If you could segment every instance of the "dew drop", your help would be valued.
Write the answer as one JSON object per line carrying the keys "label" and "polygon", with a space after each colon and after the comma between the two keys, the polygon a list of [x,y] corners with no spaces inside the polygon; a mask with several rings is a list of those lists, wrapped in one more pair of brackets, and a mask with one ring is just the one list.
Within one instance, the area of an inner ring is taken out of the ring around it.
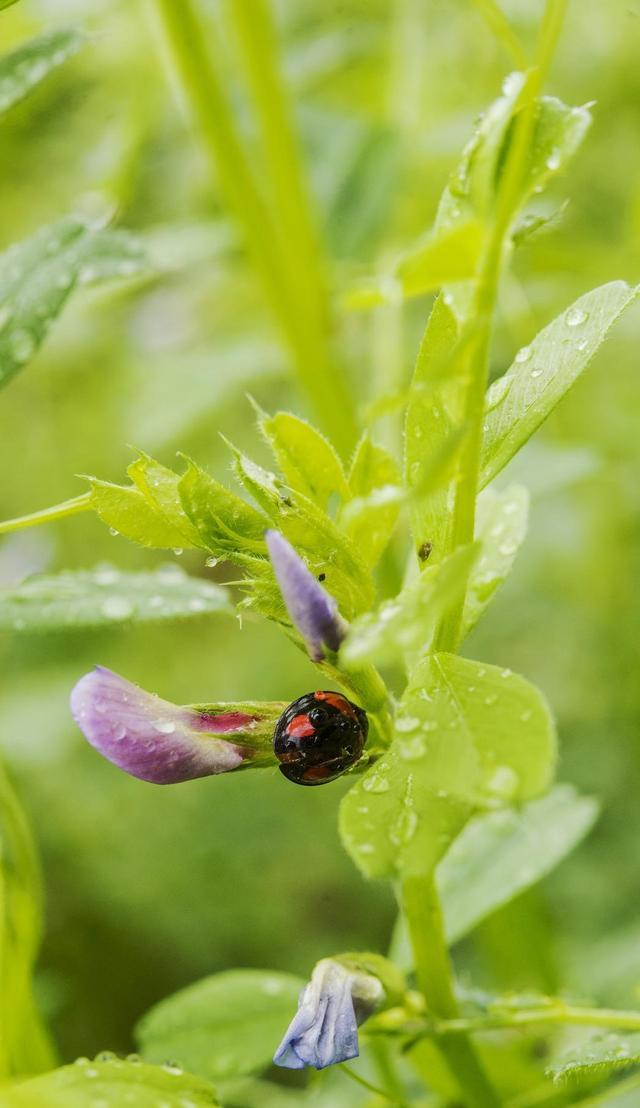
{"label": "dew drop", "polygon": [[170,1061],[162,1065],[163,1070],[168,1073],[174,1075],[178,1076],[182,1075],[183,1071],[182,1067],[178,1064],[174,1062]]}
{"label": "dew drop", "polygon": [[427,748],[424,738],[419,735],[411,739],[405,741],[399,745],[399,752],[402,759],[408,761],[417,761],[424,757]]}
{"label": "dew drop", "polygon": [[510,799],[516,794],[519,784],[519,778],[517,773],[509,766],[504,765],[496,767],[486,781],[486,788],[488,792],[495,796],[505,800]]}
{"label": "dew drop", "polygon": [[520,720],[523,722],[527,722],[531,719],[532,715],[532,710],[526,710],[521,713]]}
{"label": "dew drop", "polygon": [[132,616],[134,612],[134,607],[132,603],[124,597],[113,596],[106,599],[102,604],[100,609],[103,615],[108,619],[119,620],[123,620]]}
{"label": "dew drop", "polygon": [[492,693],[485,696],[484,700],[484,704],[489,707],[495,704],[498,699],[497,694]]}
{"label": "dew drop", "polygon": [[177,547],[172,549],[175,556],[181,556],[183,553],[183,548],[179,547]]}
{"label": "dew drop", "polygon": [[545,163],[547,168],[551,171],[555,171],[560,167],[561,161],[560,151],[556,148],[554,148]]}
{"label": "dew drop", "polygon": [[94,577],[96,584],[103,586],[113,585],[119,580],[119,572],[113,568],[107,566],[103,566],[96,569]]}
{"label": "dew drop", "polygon": [[581,352],[587,348],[588,344],[588,341],[585,337],[576,343],[576,349]]}
{"label": "dew drop", "polygon": [[212,557],[207,557],[205,561],[205,565],[209,568],[214,568],[218,565],[219,559],[215,557],[211,556]]}
{"label": "dew drop", "polygon": [[114,741],[121,741],[126,737],[127,733],[125,725],[121,722],[116,722],[111,724],[111,736]]}
{"label": "dew drop", "polygon": [[375,773],[364,778],[362,783],[362,787],[365,791],[377,794],[386,793],[390,787],[389,781],[379,773]]}
{"label": "dew drop", "polygon": [[581,308],[574,306],[568,310],[565,316],[565,321],[566,325],[573,328],[583,325],[588,318],[588,313]]}
{"label": "dew drop", "polygon": [[119,534],[118,530],[112,527],[109,527],[109,534],[114,537],[118,536]]}
{"label": "dew drop", "polygon": [[534,379],[539,378],[543,373],[543,369],[536,367],[530,371],[530,377]]}
{"label": "dew drop", "polygon": [[389,838],[392,843],[397,846],[405,845],[411,841],[415,834],[418,824],[418,818],[416,813],[406,806],[393,823],[389,832]]}
{"label": "dew drop", "polygon": [[19,328],[10,335],[10,348],[12,356],[17,362],[22,363],[26,362],[35,353],[36,345],[35,338],[30,332],[25,329]]}
{"label": "dew drop", "polygon": [[487,393],[485,409],[487,412],[493,410],[505,397],[509,391],[513,383],[514,377],[509,375],[504,375],[493,382]]}
{"label": "dew drop", "polygon": [[396,720],[395,729],[400,732],[408,732],[416,730],[420,725],[420,720],[415,717],[401,717]]}
{"label": "dew drop", "polygon": [[500,675],[503,679],[507,679],[512,676],[512,670],[509,668],[503,668]]}
{"label": "dew drop", "polygon": [[160,719],[153,721],[152,726],[158,732],[164,734],[171,734],[175,732],[176,728],[175,722],[164,719]]}
{"label": "dew drop", "polygon": [[113,1051],[105,1050],[98,1053],[95,1058],[95,1061],[100,1062],[111,1062],[117,1060],[117,1055]]}
{"label": "dew drop", "polygon": [[515,357],[515,362],[520,364],[526,362],[530,360],[533,354],[533,349],[529,346],[523,346],[517,353]]}

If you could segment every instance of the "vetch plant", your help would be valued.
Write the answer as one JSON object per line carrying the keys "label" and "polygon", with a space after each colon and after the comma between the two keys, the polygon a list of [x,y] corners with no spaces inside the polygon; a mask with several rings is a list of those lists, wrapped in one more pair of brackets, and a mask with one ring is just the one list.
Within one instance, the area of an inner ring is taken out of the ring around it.
{"label": "vetch plant", "polygon": [[[89,1085],[102,1104],[211,1104],[235,1100],[233,1081],[246,1080],[246,1104],[268,1103],[279,1082],[268,1068],[340,1070],[353,1079],[353,1103],[464,1105],[470,1108],[583,1102],[581,1090],[554,1089],[541,1063],[528,1062],[515,1076],[500,1060],[518,1032],[557,1024],[609,1028],[612,1034],[547,1063],[551,1078],[589,1069],[605,1080],[616,1067],[640,1062],[640,1013],[593,1008],[550,996],[487,995],[457,981],[449,948],[492,912],[538,881],[582,839],[596,818],[595,803],[554,782],[558,739],[544,694],[511,669],[465,656],[465,642],[511,571],[527,528],[528,494],[518,483],[492,484],[566,394],[638,291],[617,280],[587,292],[516,352],[507,372],[489,383],[489,356],[499,285],[514,251],[536,223],[528,205],[566,166],[588,130],[591,113],[542,94],[562,22],[564,3],[548,0],[532,64],[510,75],[477,126],[443,192],[433,230],[388,272],[345,290],[341,310],[366,310],[437,290],[410,385],[394,403],[405,415],[401,457],[357,424],[354,405],[331,357],[326,319],[333,310],[278,70],[268,5],[234,6],[240,49],[257,104],[279,223],[258,190],[191,0],[180,11],[166,0],[156,5],[193,115],[250,250],[300,385],[314,407],[322,430],[292,413],[256,411],[257,435],[274,457],[271,471],[228,442],[234,489],[184,455],[173,469],[140,451],[121,485],[88,475],[84,492],[61,504],[0,524],[3,533],[90,511],[112,531],[141,546],[171,552],[196,551],[204,567],[229,562],[239,578],[226,588],[187,576],[175,566],[138,574],[106,567],[37,577],[0,591],[0,626],[22,632],[230,614],[234,587],[242,614],[274,622],[316,667],[316,684],[293,700],[175,705],[103,667],[77,677],[70,712],[89,743],[125,773],[164,786],[230,772],[282,770],[281,788],[348,781],[338,813],[341,840],[363,878],[391,882],[398,901],[398,925],[389,954],[327,952],[304,981],[287,974],[238,969],[209,977],[162,1001],[142,1018],[137,1031],[143,1062],[106,1055],[56,1070],[29,991],[34,945],[17,971],[23,988],[19,1026],[34,1046],[32,1059],[7,1051],[6,1076],[42,1075],[8,1085],[1,1104],[81,1105]],[[0,259],[0,382],[6,382],[29,360],[74,286],[144,269],[144,250],[127,235],[70,218],[36,235]],[[392,540],[404,563],[399,588],[380,588]],[[32,885],[16,905],[36,904],[39,894],[29,847],[20,842]],[[485,11],[513,45],[513,33],[493,3]],[[299,1084],[295,1103],[313,1103],[315,1085]],[[43,73],[52,62],[49,38],[40,46]],[[14,76],[16,97],[27,89],[22,65]],[[362,1069],[342,1067],[363,1053]],[[9,791],[2,813],[16,810]]]}

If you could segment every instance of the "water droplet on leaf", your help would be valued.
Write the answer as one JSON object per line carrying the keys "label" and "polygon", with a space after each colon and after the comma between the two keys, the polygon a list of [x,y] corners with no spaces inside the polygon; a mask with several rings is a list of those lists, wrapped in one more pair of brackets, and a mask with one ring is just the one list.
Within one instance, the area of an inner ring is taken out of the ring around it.
{"label": "water droplet on leaf", "polygon": [[565,322],[568,327],[578,327],[585,323],[588,318],[588,313],[581,308],[574,306],[568,310],[565,316]]}

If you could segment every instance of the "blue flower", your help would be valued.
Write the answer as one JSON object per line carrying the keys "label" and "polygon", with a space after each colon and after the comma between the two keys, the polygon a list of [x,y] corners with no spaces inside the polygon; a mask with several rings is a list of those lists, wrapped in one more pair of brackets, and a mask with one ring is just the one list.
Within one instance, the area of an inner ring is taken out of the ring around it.
{"label": "blue flower", "polygon": [[296,1070],[308,1065],[319,1069],[357,1057],[359,1053],[358,1038],[358,1027],[381,1003],[385,994],[382,984],[375,976],[360,972],[332,959],[324,959],[316,965],[310,981],[300,995],[297,1012],[274,1056],[275,1065]]}
{"label": "blue flower", "polygon": [[335,599],[324,590],[291,545],[278,531],[269,530],[265,532],[266,542],[276,578],[290,618],[306,643],[309,654],[314,661],[321,661],[325,656],[323,647],[337,652],[346,632],[346,626],[339,614]]}
{"label": "blue flower", "polygon": [[[71,692],[71,711],[74,719],[91,745],[121,769],[137,778],[159,784],[173,783],[234,770],[256,754],[261,723],[265,723],[268,733],[272,728],[274,713],[261,710],[257,705],[254,714],[237,710],[233,705],[219,706],[214,710],[180,707],[147,692],[106,668],[97,665],[94,671],[82,677]],[[281,709],[281,705],[274,705],[275,716]]]}

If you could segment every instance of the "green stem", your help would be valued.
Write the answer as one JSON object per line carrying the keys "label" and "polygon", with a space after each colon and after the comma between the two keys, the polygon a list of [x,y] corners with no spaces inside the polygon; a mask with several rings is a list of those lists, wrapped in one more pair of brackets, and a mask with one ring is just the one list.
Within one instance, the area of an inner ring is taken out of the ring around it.
{"label": "green stem", "polygon": [[8,533],[24,529],[44,523],[48,523],[81,512],[91,510],[91,493],[86,493],[77,497],[45,509],[20,517],[0,522],[0,534]]}
{"label": "green stem", "polygon": [[447,1020],[436,1025],[436,1033],[455,1031],[475,1032],[509,1028],[541,1023],[564,1023],[573,1025],[615,1028],[630,1031],[640,1031],[640,1012],[624,1011],[575,1006],[559,1003],[556,1007],[550,1006],[535,1010],[520,1010],[500,1015],[466,1019]]}
{"label": "green stem", "polygon": [[[403,902],[414,953],[414,962],[419,987],[425,998],[430,1013],[437,1021],[457,1021],[458,1009],[453,986],[453,975],[446,944],[439,896],[432,878],[408,878],[403,885]],[[462,1092],[469,1108],[498,1108],[500,1101],[489,1082],[464,1029],[455,1029],[451,1031],[447,1028],[437,1039],[437,1045]]]}
{"label": "green stem", "polygon": [[[355,437],[354,409],[343,378],[330,358],[327,301],[322,285],[300,172],[290,179],[291,160],[298,161],[271,50],[261,54],[252,20],[259,15],[259,26],[268,25],[268,13],[262,2],[248,14],[240,4],[236,16],[254,88],[267,97],[260,110],[269,167],[275,179],[276,215],[265,201],[239,139],[235,121],[219,76],[218,49],[209,26],[202,23],[194,0],[154,0],[176,70],[226,204],[240,223],[273,311],[292,354],[299,382],[311,399],[318,416],[340,449],[349,450]],[[291,245],[294,223],[301,240]]]}
{"label": "green stem", "polygon": [[[510,226],[517,210],[535,122],[536,101],[551,61],[566,9],[566,0],[548,0],[541,27],[535,68],[529,71],[514,112],[515,128],[495,208],[491,230],[480,267],[475,304],[474,328],[468,348],[466,374],[468,381],[461,424],[469,429],[460,454],[459,480],[455,490],[450,539],[450,550],[473,541],[482,445],[484,401],[488,381],[491,335],[499,282],[504,260],[510,245]],[[459,601],[444,618],[436,636],[436,650],[455,650],[458,644],[464,601]]]}

